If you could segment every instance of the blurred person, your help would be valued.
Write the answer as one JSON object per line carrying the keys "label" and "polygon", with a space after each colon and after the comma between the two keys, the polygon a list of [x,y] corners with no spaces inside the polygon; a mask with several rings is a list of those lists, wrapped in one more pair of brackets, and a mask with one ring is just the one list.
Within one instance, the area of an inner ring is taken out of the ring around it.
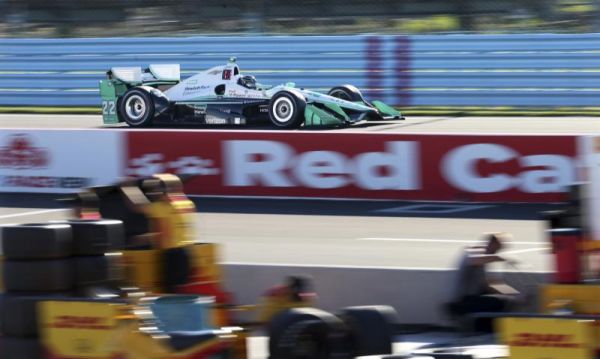
{"label": "blurred person", "polygon": [[159,249],[164,249],[181,247],[195,242],[194,224],[196,209],[194,204],[183,192],[183,185],[181,181],[177,176],[170,174],[158,174],[147,180],[143,181],[142,185],[142,189],[149,201],[144,207],[144,211],[151,220],[150,228],[150,232],[157,234],[155,246]]}
{"label": "blurred person", "polygon": [[[451,301],[447,306],[448,311],[453,315],[460,316],[468,314],[488,312],[503,312],[510,311],[516,302],[519,292],[501,280],[491,280],[487,273],[486,268],[488,264],[499,262],[515,263],[514,260],[503,257],[498,254],[504,247],[508,234],[504,233],[493,233],[485,235],[485,244],[465,248],[462,254],[456,274],[456,279],[453,284]],[[491,319],[489,323],[482,323],[481,331],[489,331],[491,324]]]}
{"label": "blurred person", "polygon": [[194,203],[183,193],[183,185],[179,177],[171,174],[158,174],[142,182],[142,189],[149,202],[144,207],[144,212],[148,215],[154,248],[161,250],[161,254],[163,273],[163,282],[164,290],[168,293],[176,293],[189,282],[191,271],[191,257],[186,246],[195,243],[194,223],[196,210]]}
{"label": "blurred person", "polygon": [[260,304],[258,310],[259,321],[265,323],[269,322],[275,315],[284,310],[299,307],[308,307],[313,306],[316,298],[316,293],[311,291],[312,283],[312,279],[307,276],[292,275],[287,277],[284,283],[275,286],[271,288],[264,293]]}

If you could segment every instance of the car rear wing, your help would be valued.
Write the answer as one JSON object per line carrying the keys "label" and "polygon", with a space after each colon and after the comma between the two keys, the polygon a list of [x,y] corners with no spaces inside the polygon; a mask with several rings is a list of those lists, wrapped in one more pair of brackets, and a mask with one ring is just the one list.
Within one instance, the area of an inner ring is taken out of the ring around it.
{"label": "car rear wing", "polygon": [[152,64],[146,69],[142,70],[142,67],[114,67],[109,71],[107,73],[109,79],[114,79],[129,85],[138,85],[149,82],[180,82],[180,64]]}

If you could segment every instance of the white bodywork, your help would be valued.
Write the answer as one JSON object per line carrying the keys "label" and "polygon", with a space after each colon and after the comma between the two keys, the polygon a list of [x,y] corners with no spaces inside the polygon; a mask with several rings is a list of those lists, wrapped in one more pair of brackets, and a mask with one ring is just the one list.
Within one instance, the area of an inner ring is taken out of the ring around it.
{"label": "white bodywork", "polygon": [[180,64],[152,64],[148,66],[151,73],[157,80],[164,81],[175,81],[180,82]]}
{"label": "white bodywork", "polygon": [[[238,84],[238,81],[241,76],[237,65],[233,64],[229,64],[224,66],[218,66],[192,76],[179,83],[165,92],[170,101],[179,102],[191,102],[205,100],[221,96],[227,98],[242,98],[265,99],[271,98],[263,89],[252,90]],[[221,95],[214,91],[221,85],[225,87]],[[224,78],[226,71],[229,71],[229,78]]]}
{"label": "white bodywork", "polygon": [[[217,66],[192,76],[172,87],[164,92],[170,101],[182,103],[203,101],[216,102],[220,99],[263,99],[268,100],[277,92],[288,89],[293,89],[302,93],[308,102],[335,103],[340,106],[359,111],[369,111],[371,108],[362,104],[346,101],[341,99],[316,92],[302,89],[295,88],[293,83],[290,83],[273,87],[257,84],[257,89],[250,89],[243,86],[238,83],[239,79],[243,76],[235,63],[231,62],[223,66]],[[215,91],[222,85],[225,89],[221,92]]]}

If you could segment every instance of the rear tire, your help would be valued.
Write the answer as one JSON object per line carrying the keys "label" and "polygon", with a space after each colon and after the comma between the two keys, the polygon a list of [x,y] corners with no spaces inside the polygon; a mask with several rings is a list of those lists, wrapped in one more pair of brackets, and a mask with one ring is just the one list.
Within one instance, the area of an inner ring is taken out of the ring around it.
{"label": "rear tire", "polygon": [[150,95],[145,91],[139,88],[132,88],[124,94],[119,104],[119,111],[125,122],[132,127],[148,127],[152,125],[155,110],[154,107],[154,103]]}
{"label": "rear tire", "polygon": [[306,105],[306,100],[294,92],[286,91],[280,91],[272,97],[269,103],[269,117],[271,121],[277,128],[287,129],[298,128],[304,121],[304,113]]}

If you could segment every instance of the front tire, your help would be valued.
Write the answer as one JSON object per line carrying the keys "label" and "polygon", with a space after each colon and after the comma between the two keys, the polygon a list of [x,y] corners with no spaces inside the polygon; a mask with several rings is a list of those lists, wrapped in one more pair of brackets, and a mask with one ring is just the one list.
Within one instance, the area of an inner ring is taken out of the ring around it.
{"label": "front tire", "polygon": [[359,89],[352,85],[343,85],[334,87],[329,90],[328,95],[334,97],[344,100],[352,102],[357,102],[366,103]]}
{"label": "front tire", "polygon": [[287,91],[282,91],[275,94],[271,99],[269,105],[269,117],[271,121],[276,127],[285,129],[298,128],[304,121],[304,113],[306,105],[306,100],[295,93]]}
{"label": "front tire", "polygon": [[124,94],[119,104],[119,111],[125,122],[132,127],[147,127],[151,125],[154,117],[154,103],[150,95],[145,91],[139,88],[132,88]]}

